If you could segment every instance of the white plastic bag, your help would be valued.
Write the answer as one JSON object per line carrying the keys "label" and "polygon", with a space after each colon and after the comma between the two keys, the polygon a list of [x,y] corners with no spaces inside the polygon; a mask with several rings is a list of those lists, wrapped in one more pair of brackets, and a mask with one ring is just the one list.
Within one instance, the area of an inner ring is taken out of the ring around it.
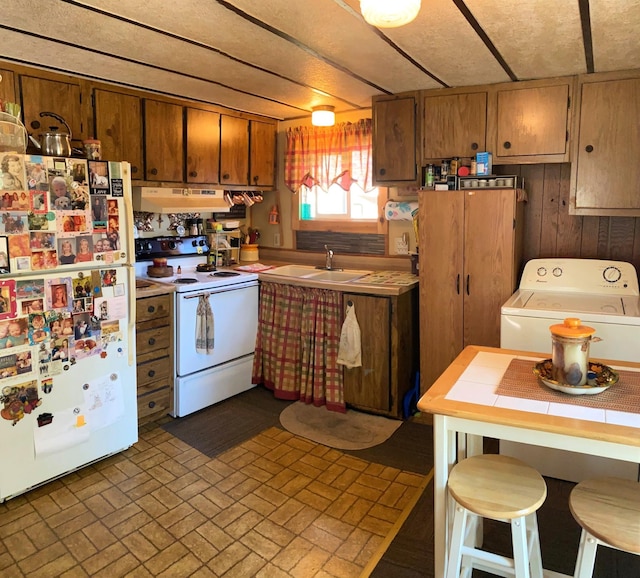
{"label": "white plastic bag", "polygon": [[355,307],[352,302],[348,302],[345,320],[342,327],[337,362],[339,364],[344,365],[348,368],[361,367],[361,333],[355,312]]}

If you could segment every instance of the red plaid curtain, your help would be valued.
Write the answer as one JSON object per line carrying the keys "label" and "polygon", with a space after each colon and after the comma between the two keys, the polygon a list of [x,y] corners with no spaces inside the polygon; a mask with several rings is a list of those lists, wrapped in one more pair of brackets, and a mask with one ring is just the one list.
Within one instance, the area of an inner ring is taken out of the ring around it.
{"label": "red plaid curtain", "polygon": [[285,183],[292,192],[297,193],[303,184],[309,188],[316,185],[326,192],[334,182],[347,191],[353,182],[357,182],[365,192],[373,189],[371,174],[372,127],[371,119],[362,119],[354,123],[341,123],[331,127],[300,127],[289,129],[287,133],[287,147],[285,155]]}
{"label": "red plaid curtain", "polygon": [[262,282],[260,293],[259,323],[253,369],[253,383],[261,383],[273,391],[278,399],[299,400],[318,406],[326,405],[327,409],[342,412],[347,411],[344,399],[342,366],[337,364],[341,327],[341,298],[338,292],[314,288],[305,288],[282,284]]}

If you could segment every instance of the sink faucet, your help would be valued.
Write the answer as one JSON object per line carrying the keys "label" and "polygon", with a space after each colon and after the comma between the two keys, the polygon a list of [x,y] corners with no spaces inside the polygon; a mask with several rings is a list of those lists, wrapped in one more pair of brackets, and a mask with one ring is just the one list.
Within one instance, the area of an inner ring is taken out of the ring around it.
{"label": "sink faucet", "polygon": [[333,257],[333,252],[325,243],[324,248],[326,252],[326,258],[325,267],[328,271],[333,269],[332,263]]}

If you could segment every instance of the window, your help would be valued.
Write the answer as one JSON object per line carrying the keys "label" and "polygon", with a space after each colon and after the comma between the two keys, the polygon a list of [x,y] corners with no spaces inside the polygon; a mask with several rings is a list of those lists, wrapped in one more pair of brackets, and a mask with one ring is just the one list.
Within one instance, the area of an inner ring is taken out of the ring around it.
{"label": "window", "polygon": [[298,193],[297,204],[300,221],[330,222],[335,221],[344,223],[348,221],[375,222],[380,213],[378,189],[371,184],[371,119],[364,119],[354,123],[342,123],[332,127],[300,127],[288,130],[285,160],[285,182],[294,193]]}

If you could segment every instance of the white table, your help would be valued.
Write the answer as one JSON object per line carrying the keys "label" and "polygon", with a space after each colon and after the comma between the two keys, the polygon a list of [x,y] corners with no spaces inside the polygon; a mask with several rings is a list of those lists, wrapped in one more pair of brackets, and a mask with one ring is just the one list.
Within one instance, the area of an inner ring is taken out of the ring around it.
{"label": "white table", "polygon": [[[586,408],[569,404],[543,402],[499,396],[495,392],[509,364],[514,357],[531,360],[532,364],[550,356],[542,354],[476,346],[468,346],[455,360],[418,402],[418,409],[434,415],[434,486],[435,578],[441,578],[445,575],[446,555],[448,546],[447,499],[446,487],[449,471],[459,459],[482,452],[482,437],[502,439],[640,463],[640,414],[608,411],[603,409]],[[611,367],[640,372],[640,363],[605,361]],[[565,575],[545,570],[545,576],[556,577]]]}

